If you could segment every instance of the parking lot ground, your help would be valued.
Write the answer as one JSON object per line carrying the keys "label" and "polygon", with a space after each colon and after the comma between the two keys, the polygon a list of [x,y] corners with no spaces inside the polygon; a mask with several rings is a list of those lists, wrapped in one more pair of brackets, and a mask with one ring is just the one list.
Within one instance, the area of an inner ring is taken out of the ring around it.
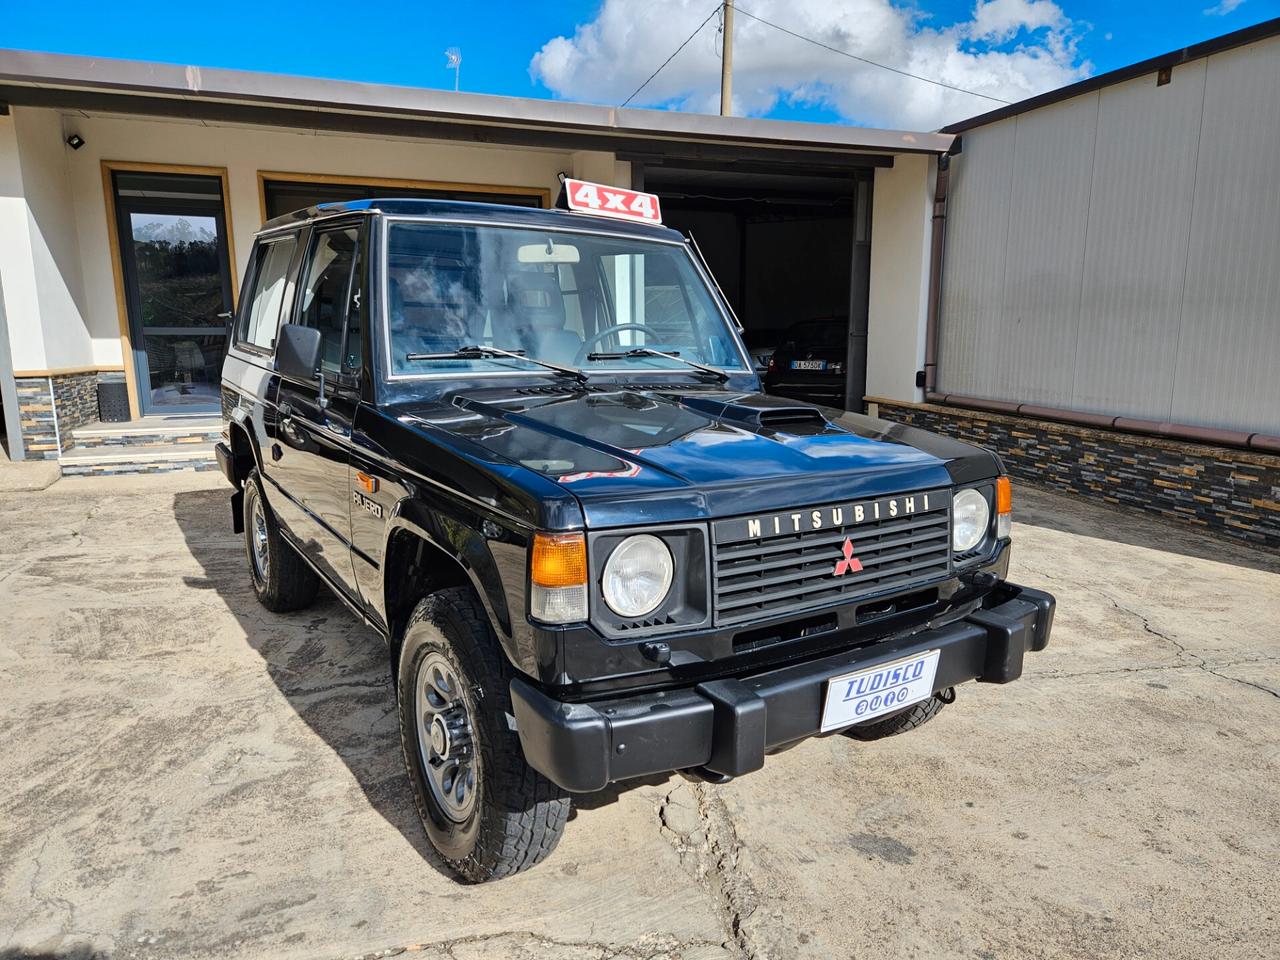
{"label": "parking lot ground", "polygon": [[1019,488],[1012,579],[1054,591],[1060,604],[1051,649],[1028,658],[1024,679],[1005,687],[968,684],[932,724],[905,736],[866,746],[838,736],[809,742],[769,760],[763,771],[718,788],[661,777],[583,801],[553,859],[525,875],[482,887],[455,885],[434,862],[416,822],[401,765],[386,658],[379,641],[331,598],[295,615],[273,616],[255,604],[220,476],[181,476],[61,481],[45,491],[0,496],[0,958],[344,958],[400,950],[421,958],[884,957],[1274,958],[1280,922],[1280,560],[1133,514]]}

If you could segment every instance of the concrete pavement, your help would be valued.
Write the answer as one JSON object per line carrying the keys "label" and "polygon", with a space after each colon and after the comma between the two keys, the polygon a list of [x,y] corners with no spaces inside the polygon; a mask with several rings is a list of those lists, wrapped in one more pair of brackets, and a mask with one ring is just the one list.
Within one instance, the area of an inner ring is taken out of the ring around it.
{"label": "concrete pavement", "polygon": [[1280,920],[1274,865],[1280,854],[1280,563],[1273,557],[1060,496],[1018,489],[1014,577],[1057,593],[1060,607],[1052,648],[1028,660],[1027,676],[1006,688],[968,684],[938,719],[913,734],[866,746],[840,737],[810,742],[770,759],[763,771],[720,788],[660,778],[583,800],[555,856],[535,871],[483,888],[458,886],[437,867],[415,819],[401,767],[389,678],[381,643],[331,598],[298,615],[273,616],[255,604],[220,476],[175,476],[62,481],[43,492],[0,496],[0,957],[223,958],[342,958],[405,950],[420,957],[723,958],[886,956],[1239,958],[1272,956]]}

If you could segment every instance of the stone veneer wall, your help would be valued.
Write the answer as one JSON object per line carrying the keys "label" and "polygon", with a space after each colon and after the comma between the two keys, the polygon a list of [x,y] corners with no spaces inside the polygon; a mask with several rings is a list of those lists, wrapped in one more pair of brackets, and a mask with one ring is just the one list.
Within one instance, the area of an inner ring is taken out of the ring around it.
{"label": "stone veneer wall", "polygon": [[941,405],[878,401],[880,416],[981,445],[999,452],[1010,475],[1062,490],[1152,512],[1259,546],[1280,548],[1280,457],[1258,453]]}
{"label": "stone veneer wall", "polygon": [[54,400],[49,377],[19,378],[15,381],[19,415],[19,428],[25,456],[29,459],[57,459],[60,453],[57,432],[55,425]]}
{"label": "stone veneer wall", "polygon": [[16,379],[20,432],[26,458],[32,459],[58,459],[60,452],[71,447],[71,431],[97,419],[97,387],[99,375],[93,372]]}
{"label": "stone veneer wall", "polygon": [[71,445],[71,434],[74,429],[98,419],[97,388],[99,377],[98,373],[80,373],[53,377],[54,399],[62,449],[66,451]]}

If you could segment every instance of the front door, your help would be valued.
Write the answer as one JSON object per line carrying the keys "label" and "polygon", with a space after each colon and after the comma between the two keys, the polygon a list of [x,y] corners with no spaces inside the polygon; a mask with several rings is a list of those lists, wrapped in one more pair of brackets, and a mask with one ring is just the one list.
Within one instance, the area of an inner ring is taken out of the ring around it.
{"label": "front door", "polygon": [[302,509],[294,530],[308,559],[354,599],[358,594],[350,553],[351,483],[349,475],[349,450],[354,416],[359,403],[361,324],[361,232],[359,224],[344,223],[313,230],[301,271],[292,322],[319,329],[323,338],[319,370],[324,379],[296,380],[281,376],[277,396],[279,419],[277,451],[269,471],[279,485]]}
{"label": "front door", "polygon": [[215,176],[117,171],[112,173],[118,235],[140,405],[143,414],[207,413],[219,410],[220,372],[226,346],[228,312],[232,310],[232,290],[221,179]]}

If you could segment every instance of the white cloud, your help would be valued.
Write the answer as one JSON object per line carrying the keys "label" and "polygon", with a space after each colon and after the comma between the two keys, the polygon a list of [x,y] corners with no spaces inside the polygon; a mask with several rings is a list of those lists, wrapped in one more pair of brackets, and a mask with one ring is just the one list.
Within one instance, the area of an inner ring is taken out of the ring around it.
{"label": "white cloud", "polygon": [[1067,27],[1067,21],[1059,7],[1050,0],[980,0],[975,8],[969,34],[974,38],[1003,43],[1012,39],[1023,29],[1032,31],[1042,28],[1057,30]]}
{"label": "white cloud", "polygon": [[1206,15],[1217,16],[1226,16],[1241,6],[1244,0],[1220,0],[1220,2],[1213,6],[1206,9],[1202,12]]}
{"label": "white cloud", "polygon": [[[970,20],[943,28],[932,28],[925,15],[884,0],[747,0],[736,16],[734,52],[734,110],[740,115],[763,115],[782,102],[827,106],[851,122],[908,129],[929,129],[995,108],[998,103],[906,77],[823,50],[750,18],[748,12],[844,51],[961,88],[1013,102],[1078,80],[1091,73],[1091,64],[1078,58],[1075,39],[1080,28],[1051,0],[978,0]],[[530,73],[561,98],[600,103],[622,103],[715,6],[705,0],[605,0],[595,19],[576,28],[573,37],[560,36],[548,41],[530,62]],[[720,59],[714,18],[631,104],[718,113]]]}

